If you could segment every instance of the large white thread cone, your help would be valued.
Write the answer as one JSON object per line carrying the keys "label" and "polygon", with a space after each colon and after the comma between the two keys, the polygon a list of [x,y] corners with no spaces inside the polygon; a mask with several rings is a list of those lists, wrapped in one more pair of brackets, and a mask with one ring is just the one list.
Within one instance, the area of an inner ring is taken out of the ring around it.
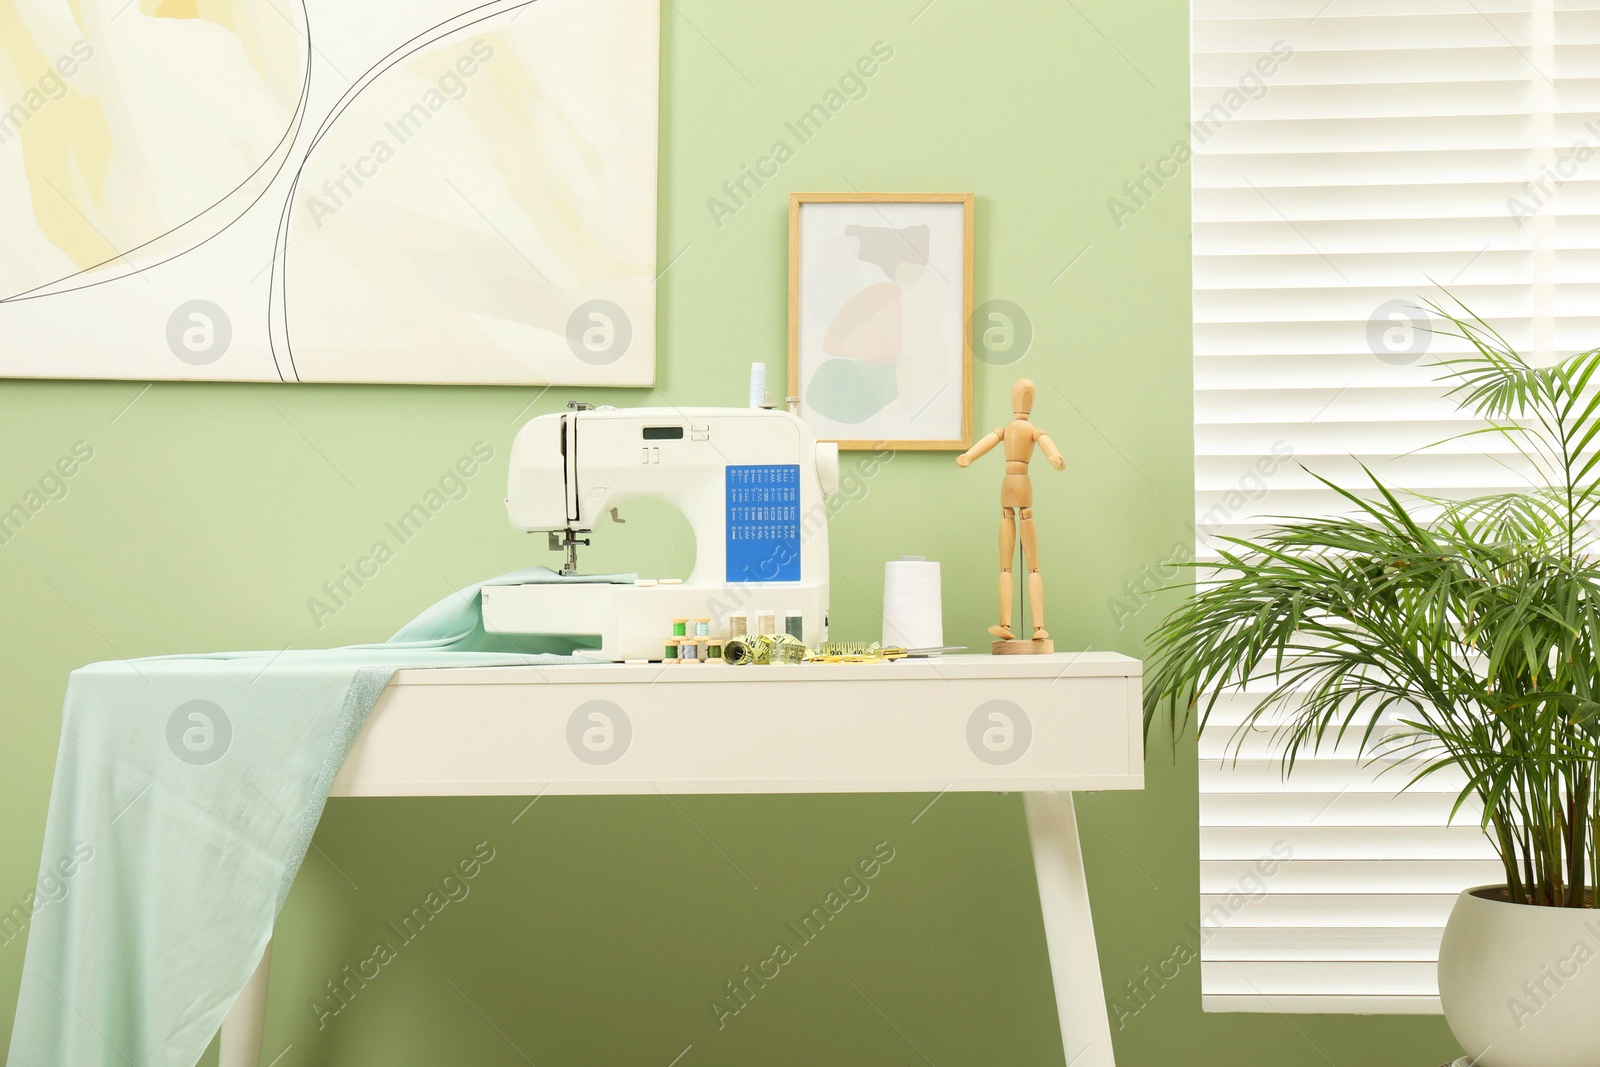
{"label": "large white thread cone", "polygon": [[943,646],[940,564],[920,557],[905,557],[900,560],[887,562],[885,566],[883,645],[909,648],[927,648]]}

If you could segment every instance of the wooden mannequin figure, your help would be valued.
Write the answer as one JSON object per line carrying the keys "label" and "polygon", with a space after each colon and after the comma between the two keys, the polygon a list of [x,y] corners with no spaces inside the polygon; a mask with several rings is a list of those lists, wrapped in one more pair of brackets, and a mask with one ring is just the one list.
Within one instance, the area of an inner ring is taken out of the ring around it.
{"label": "wooden mannequin figure", "polygon": [[[1037,537],[1032,514],[1032,487],[1027,469],[1036,443],[1054,469],[1063,470],[1066,462],[1045,432],[1028,421],[1035,397],[1035,385],[1025,377],[1012,384],[1013,422],[991,432],[955,460],[963,468],[1003,442],[1007,470],[1001,487],[1000,562],[999,593],[1000,623],[987,629],[996,639],[992,647],[993,654],[1053,653],[1053,643],[1044,627],[1044,599],[1038,562]],[[1011,626],[1014,586],[1012,573],[1019,522],[1027,579],[1028,604],[1033,633],[1030,640],[1017,640]]]}

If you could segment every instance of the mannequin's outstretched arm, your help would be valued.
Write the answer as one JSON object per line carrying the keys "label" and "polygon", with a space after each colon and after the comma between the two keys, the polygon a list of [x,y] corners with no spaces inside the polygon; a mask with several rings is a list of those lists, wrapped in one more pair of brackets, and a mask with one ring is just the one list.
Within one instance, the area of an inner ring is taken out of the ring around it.
{"label": "mannequin's outstretched arm", "polygon": [[1003,429],[996,429],[982,438],[964,453],[956,458],[957,466],[966,467],[975,459],[980,457],[998,445],[1003,439]]}

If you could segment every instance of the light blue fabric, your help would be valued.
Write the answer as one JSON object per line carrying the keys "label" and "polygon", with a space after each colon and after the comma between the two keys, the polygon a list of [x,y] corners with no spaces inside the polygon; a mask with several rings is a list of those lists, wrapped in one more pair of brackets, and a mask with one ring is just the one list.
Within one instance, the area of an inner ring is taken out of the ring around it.
{"label": "light blue fabric", "polygon": [[20,992],[8,1063],[12,1067],[194,1067],[258,962],[324,806],[332,780],[392,673],[398,669],[564,662],[572,646],[560,639],[517,642],[482,629],[482,586],[561,581],[631,581],[633,576],[566,578],[537,567],[476,585],[431,606],[385,644],[320,650],[176,656],[93,664],[71,674]]}

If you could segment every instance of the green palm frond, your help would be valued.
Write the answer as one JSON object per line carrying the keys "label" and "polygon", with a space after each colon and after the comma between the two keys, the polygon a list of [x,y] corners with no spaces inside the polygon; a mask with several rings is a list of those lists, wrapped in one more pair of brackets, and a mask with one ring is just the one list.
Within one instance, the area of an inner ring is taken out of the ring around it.
{"label": "green palm frond", "polygon": [[1483,827],[1500,854],[1513,898],[1547,905],[1592,906],[1600,886],[1600,788],[1600,552],[1593,529],[1600,505],[1600,349],[1573,355],[1550,367],[1534,366],[1469,309],[1427,305],[1446,324],[1435,332],[1467,341],[1467,352],[1436,363],[1448,395],[1483,426],[1447,440],[1489,435],[1507,443],[1536,480],[1527,490],[1451,501],[1395,490],[1363,465],[1364,483],[1357,491],[1310,472],[1343,501],[1343,513],[1315,518],[1283,518],[1252,538],[1223,538],[1216,562],[1203,563],[1190,597],[1152,633],[1145,696],[1146,730],[1204,728],[1224,695],[1245,692],[1252,706],[1235,736],[1234,756],[1248,733],[1270,727],[1285,775],[1293,773],[1301,756],[1344,743],[1405,776],[1401,789],[1449,771],[1464,779],[1455,810],[1477,801]]}

